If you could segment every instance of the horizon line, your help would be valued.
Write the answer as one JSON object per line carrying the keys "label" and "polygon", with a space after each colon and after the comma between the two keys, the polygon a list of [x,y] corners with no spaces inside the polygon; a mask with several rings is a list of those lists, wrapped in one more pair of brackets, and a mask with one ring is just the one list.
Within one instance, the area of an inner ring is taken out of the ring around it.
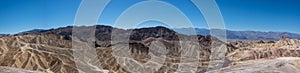
{"label": "horizon line", "polygon": [[[95,26],[99,25],[108,26],[115,28],[127,30],[132,29],[137,29],[148,28],[155,27],[159,27],[159,26],[167,28],[172,30],[177,29],[203,29],[207,30],[216,29],[214,28],[207,28],[203,27],[205,28],[202,27],[198,28],[200,27],[193,28],[195,27],[185,27],[175,28],[171,28],[164,26],[159,25],[149,26],[144,27],[128,28],[119,28],[112,25],[111,24],[97,23],[98,24],[90,25],[79,25],[71,24],[67,24],[64,26],[53,27],[45,28],[36,28],[27,30],[14,33],[0,33],[1,34],[9,34],[11,35],[20,33],[33,30],[46,30],[55,29],[71,26],[75,26],[80,27],[85,26],[89,27],[87,26]],[[272,32],[283,33],[287,33],[296,34],[300,35],[300,33],[293,32],[281,31],[266,31],[252,30],[248,30],[250,29],[243,30],[229,29],[225,28],[226,31],[237,31],[244,32],[246,31],[259,32],[271,33]]]}

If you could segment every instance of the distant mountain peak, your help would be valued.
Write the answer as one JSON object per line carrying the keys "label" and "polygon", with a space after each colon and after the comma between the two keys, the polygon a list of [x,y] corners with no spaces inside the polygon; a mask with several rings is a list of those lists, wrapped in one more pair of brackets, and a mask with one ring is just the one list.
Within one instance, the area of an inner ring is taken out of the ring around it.
{"label": "distant mountain peak", "polygon": [[[269,32],[253,31],[240,31],[224,30],[226,31],[227,39],[230,40],[243,40],[241,41],[246,40],[244,41],[251,40],[269,40],[276,41],[280,40],[281,35],[282,36],[285,36],[286,38],[299,39],[300,39],[300,34],[285,32]],[[195,28],[177,28],[175,29],[178,33],[190,35],[191,34],[195,34],[194,32],[190,31],[191,30],[190,29],[194,29],[197,35],[210,35],[210,31],[213,30],[219,31],[219,29],[214,29],[208,30],[210,29]],[[186,30],[188,29],[189,29],[190,30]]]}
{"label": "distant mountain peak", "polygon": [[40,29],[33,29],[28,31],[27,31],[19,33],[18,32],[19,35],[30,34],[37,34],[42,33],[47,31],[48,30]]}
{"label": "distant mountain peak", "polygon": [[0,37],[7,35],[5,34],[0,34]]}

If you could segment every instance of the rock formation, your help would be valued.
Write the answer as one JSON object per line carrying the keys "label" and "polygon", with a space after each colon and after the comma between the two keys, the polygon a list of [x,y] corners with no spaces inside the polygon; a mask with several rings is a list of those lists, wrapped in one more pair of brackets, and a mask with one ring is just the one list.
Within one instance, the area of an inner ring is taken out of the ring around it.
{"label": "rock formation", "polygon": [[45,72],[34,71],[26,70],[18,68],[6,67],[0,66],[0,72],[3,73],[43,73]]}
{"label": "rock formation", "polygon": [[279,41],[275,43],[275,46],[280,46],[291,45],[300,44],[300,41],[296,39],[291,39],[287,38],[284,36],[282,36],[282,37]]}
{"label": "rock formation", "polygon": [[[94,46],[100,63],[96,63],[105,70],[112,72],[132,72],[131,70],[125,67],[118,62],[120,58],[119,54],[125,54],[129,53],[129,57],[133,57],[128,61],[133,61],[133,63],[147,64],[156,65],[153,71],[157,73],[166,72],[172,72],[189,71],[189,68],[181,67],[180,62],[186,62],[183,64],[193,65],[193,71],[196,71],[198,69],[206,69],[210,60],[210,56],[212,52],[211,45],[213,37],[209,36],[190,36],[178,34],[174,31],[164,27],[156,27],[126,30],[114,28],[107,26],[100,26],[93,26],[73,27],[76,28],[85,29],[96,28],[95,35],[96,33],[96,41],[94,41]],[[56,29],[33,31],[26,32],[14,35],[6,36],[0,38],[0,65],[10,67],[46,72],[61,73],[77,73],[82,70],[78,68],[74,57],[74,50],[77,50],[72,47],[72,40],[77,42],[84,43],[87,41],[80,40],[84,38],[75,39],[71,37],[72,35],[73,26],[69,26]],[[113,44],[110,43],[111,37],[113,31],[119,35],[125,35],[131,32],[128,42],[121,42]],[[128,52],[121,51],[120,53],[115,54],[113,47],[117,47],[119,49],[128,49]],[[87,61],[86,63],[81,63],[93,68],[93,64]],[[199,39],[199,41],[194,41],[190,40],[194,37],[197,37],[194,39]],[[227,44],[224,42],[216,41],[214,43],[218,42],[221,44]],[[227,48],[230,49],[234,47],[232,46]],[[128,48],[125,47],[129,44]],[[178,38],[181,37],[181,40]]]}
{"label": "rock formation", "polygon": [[245,62],[238,62],[242,64],[243,65],[239,65],[227,67],[222,69],[208,72],[206,73],[300,73],[300,58],[290,57],[282,57],[284,58],[279,58],[271,60],[253,60]]}
{"label": "rock formation", "polygon": [[[183,35],[164,27],[155,27],[136,29],[129,29],[127,30],[115,28],[108,26],[97,25],[95,26],[70,26],[47,30],[36,30],[25,32],[19,34],[0,37],[0,66],[10,67],[52,73],[78,73],[87,70],[115,72],[119,73],[138,72],[160,73],[169,72],[193,72],[197,71],[201,72],[210,71],[210,67],[218,66],[223,69],[235,69],[235,66],[247,64],[246,61],[259,60],[268,60],[283,57],[300,57],[300,47],[299,40],[284,38],[276,42],[267,41],[243,42],[245,41],[229,42],[223,42],[212,36],[192,35]],[[75,47],[84,47],[84,45],[73,45],[77,43],[82,44],[88,44],[94,51],[97,54],[92,56],[96,59],[88,59],[78,62],[76,61],[80,58],[74,57],[74,53],[83,50],[88,50],[87,48],[77,49]],[[91,30],[91,28],[95,28],[95,41],[87,41],[84,34],[90,33],[92,32],[76,32],[77,35],[84,35],[79,37],[72,35],[74,28],[79,29]],[[243,68],[255,68],[257,64],[259,66],[261,64],[251,63],[248,65],[243,66]],[[87,68],[79,68],[78,65],[87,66]],[[124,39],[122,38],[127,38],[129,41],[119,41]],[[112,38],[112,35],[116,35],[119,37]],[[287,64],[287,68],[294,67]],[[276,66],[273,62],[270,66]],[[141,67],[141,65],[148,65],[145,67]],[[130,37],[123,37],[128,34]],[[278,68],[279,71],[285,68]],[[240,72],[233,70],[229,70],[235,72]],[[220,68],[212,69],[213,70],[217,70]],[[267,67],[266,70],[270,70]],[[263,70],[258,72],[264,72]]]}

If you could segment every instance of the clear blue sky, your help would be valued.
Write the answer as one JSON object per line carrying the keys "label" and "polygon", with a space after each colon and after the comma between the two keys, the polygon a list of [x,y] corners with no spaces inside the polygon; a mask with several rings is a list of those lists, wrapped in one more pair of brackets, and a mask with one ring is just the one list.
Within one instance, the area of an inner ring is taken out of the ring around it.
{"label": "clear blue sky", "polygon": [[[266,31],[276,31],[285,32],[300,33],[300,0],[216,0],[217,3],[224,18],[226,28],[232,30],[243,30]],[[0,33],[11,34],[17,33],[23,31],[34,29],[44,29],[55,28],[64,26],[73,25],[76,12],[80,4],[81,0],[0,0]],[[104,11],[100,18],[102,19],[98,23],[104,24],[113,25],[115,21],[122,12],[127,8],[134,4],[143,1],[141,0],[113,0]],[[206,28],[208,27],[204,19],[201,14],[193,4],[188,0],[162,0],[175,6],[181,10],[192,22],[196,27],[201,28]]]}

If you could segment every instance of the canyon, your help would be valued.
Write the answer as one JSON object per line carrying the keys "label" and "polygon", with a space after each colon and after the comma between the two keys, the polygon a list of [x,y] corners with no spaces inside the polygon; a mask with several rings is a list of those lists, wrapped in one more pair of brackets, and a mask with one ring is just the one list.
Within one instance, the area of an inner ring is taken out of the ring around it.
{"label": "canyon", "polygon": [[[170,29],[161,26],[135,29],[120,29],[108,26],[98,25],[93,26],[71,26],[45,30],[37,30],[24,32],[17,34],[0,37],[0,66],[2,66],[6,69],[20,69],[26,73],[32,73],[24,70],[30,70],[35,72],[58,73],[99,72],[120,73],[141,72],[145,73],[186,72],[197,72],[202,73],[206,72],[211,73],[233,73],[237,72],[258,73],[262,72],[293,73],[298,73],[300,68],[300,43],[299,39],[291,39],[282,35],[278,41],[268,41],[264,40],[260,41],[222,41],[213,36],[207,35],[206,36],[200,35],[187,35],[178,33]],[[85,39],[85,35],[90,33],[94,33],[95,40]],[[83,30],[77,33],[74,28]],[[78,37],[74,36],[74,33],[78,35],[84,35]],[[86,32],[88,31],[92,31],[93,28],[94,32]],[[128,40],[123,41],[124,37]],[[0,68],[0,71],[5,70]]]}

